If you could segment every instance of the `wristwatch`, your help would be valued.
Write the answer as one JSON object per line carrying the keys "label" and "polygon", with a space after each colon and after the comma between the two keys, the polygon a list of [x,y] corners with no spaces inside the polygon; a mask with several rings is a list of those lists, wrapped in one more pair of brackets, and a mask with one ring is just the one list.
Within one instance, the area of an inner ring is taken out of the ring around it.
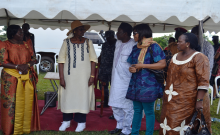
{"label": "wristwatch", "polygon": [[197,102],[199,101],[203,101],[203,99],[199,99],[198,97]]}

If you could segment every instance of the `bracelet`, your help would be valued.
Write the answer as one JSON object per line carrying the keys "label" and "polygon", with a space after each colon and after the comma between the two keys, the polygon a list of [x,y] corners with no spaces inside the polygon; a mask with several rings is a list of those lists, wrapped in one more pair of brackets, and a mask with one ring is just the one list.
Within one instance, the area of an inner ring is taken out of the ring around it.
{"label": "bracelet", "polygon": [[202,99],[197,99],[197,102],[202,101],[204,100]]}
{"label": "bracelet", "polygon": [[93,77],[96,77],[91,75],[90,77],[95,78]]}
{"label": "bracelet", "polygon": [[27,63],[27,64],[29,67],[30,69],[30,63]]}
{"label": "bracelet", "polygon": [[15,69],[17,69],[18,65],[17,66],[16,64]]}

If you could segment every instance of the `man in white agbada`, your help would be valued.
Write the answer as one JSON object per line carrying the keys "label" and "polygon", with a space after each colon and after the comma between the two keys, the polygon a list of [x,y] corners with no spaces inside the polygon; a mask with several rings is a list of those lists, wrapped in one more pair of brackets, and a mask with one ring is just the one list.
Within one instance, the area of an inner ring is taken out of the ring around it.
{"label": "man in white agbada", "polygon": [[134,40],[130,38],[132,30],[132,26],[130,24],[126,23],[121,23],[121,24],[118,29],[117,36],[118,41],[116,42],[116,46],[114,54],[114,58],[112,72],[111,85],[109,101],[109,106],[112,106],[113,114],[117,122],[117,125],[115,129],[109,132],[111,134],[120,133],[117,135],[127,135],[131,133],[131,125],[132,123],[134,110],[133,109],[133,102],[130,100],[125,98],[128,88],[131,77],[132,74],[129,71],[129,67],[131,66],[127,61],[128,57],[130,54],[134,45],[136,44]]}
{"label": "man in white agbada", "polygon": [[[93,86],[95,71],[95,63],[97,63],[97,57],[91,40],[88,40],[82,37],[84,34],[90,27],[89,25],[84,25],[79,21],[73,21],[71,24],[71,30],[67,34],[69,37],[65,39],[62,46],[60,50],[58,61],[59,65],[59,69],[60,83],[61,86],[58,92],[58,109],[60,109],[63,114],[63,120],[62,124],[59,129],[59,131],[65,131],[70,125],[71,120],[74,119],[78,124],[75,132],[80,132],[84,130],[86,126],[86,114],[88,114],[90,110],[94,110],[95,105],[94,94],[94,90]],[[73,119],[73,113],[75,114]]]}

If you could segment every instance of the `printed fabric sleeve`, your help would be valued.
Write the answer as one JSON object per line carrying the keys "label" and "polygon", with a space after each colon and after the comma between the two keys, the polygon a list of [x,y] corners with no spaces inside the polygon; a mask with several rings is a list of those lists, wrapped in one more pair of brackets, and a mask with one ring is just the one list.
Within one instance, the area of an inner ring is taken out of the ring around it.
{"label": "printed fabric sleeve", "polygon": [[4,42],[0,42],[0,66],[2,66],[2,64],[6,64],[10,63],[9,60],[8,51],[7,50],[7,46]]}
{"label": "printed fabric sleeve", "polygon": [[67,52],[67,43],[65,39],[60,50],[58,58],[58,63],[65,63]]}
{"label": "printed fabric sleeve", "polygon": [[30,48],[29,50],[31,54],[31,61],[35,61],[36,63],[37,60],[34,52],[32,40],[31,39],[26,42],[24,43],[27,44],[27,47]]}
{"label": "printed fabric sleeve", "polygon": [[136,46],[133,46],[132,52],[130,54],[127,60],[128,63],[133,64],[137,64],[133,62],[133,56],[135,49]]}
{"label": "printed fabric sleeve", "polygon": [[196,76],[198,85],[198,89],[201,89],[208,90],[209,86],[209,76],[210,72],[209,68],[210,69],[208,57],[201,53],[200,53],[198,54],[194,57],[195,67]]}
{"label": "printed fabric sleeve", "polygon": [[164,52],[161,47],[157,44],[153,44],[151,45],[153,52],[153,58],[154,62],[157,62],[161,60],[166,59],[166,56]]}
{"label": "printed fabric sleeve", "polygon": [[92,61],[96,63],[98,63],[98,61],[96,53],[93,45],[92,40],[89,40],[89,53],[90,61]]}

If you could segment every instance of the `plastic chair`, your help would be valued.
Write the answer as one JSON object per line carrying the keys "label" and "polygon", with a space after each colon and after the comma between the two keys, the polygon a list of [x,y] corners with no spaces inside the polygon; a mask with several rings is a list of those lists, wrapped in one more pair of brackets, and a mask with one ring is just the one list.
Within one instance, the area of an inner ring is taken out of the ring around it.
{"label": "plastic chair", "polygon": [[209,90],[211,90],[211,106],[213,103],[213,88],[210,84],[209,86]]}
{"label": "plastic chair", "polygon": [[98,66],[95,70],[94,86],[95,100],[95,110],[97,106],[96,105],[96,100],[99,99],[100,100],[101,98],[101,104],[100,113],[100,117],[104,116],[103,115],[104,101],[104,88],[103,84],[102,87],[98,89],[98,81],[100,81],[98,78],[99,67]]}
{"label": "plastic chair", "polygon": [[[54,71],[56,74],[56,71],[59,72],[58,68],[58,64],[56,60],[58,60],[55,58],[59,55],[55,54],[54,57],[55,62],[54,63]],[[56,67],[57,65],[57,69]]]}
{"label": "plastic chair", "polygon": [[41,55],[40,54],[36,54],[36,59],[37,57],[38,62],[39,63],[35,64],[37,70],[37,74],[39,74],[39,66],[41,62]]}
{"label": "plastic chair", "polygon": [[216,94],[218,98],[219,96],[219,100],[217,110],[217,115],[219,113],[220,103],[220,95],[218,91],[217,84],[217,80],[220,79],[220,76],[216,76],[218,77],[215,77],[215,84]]}

